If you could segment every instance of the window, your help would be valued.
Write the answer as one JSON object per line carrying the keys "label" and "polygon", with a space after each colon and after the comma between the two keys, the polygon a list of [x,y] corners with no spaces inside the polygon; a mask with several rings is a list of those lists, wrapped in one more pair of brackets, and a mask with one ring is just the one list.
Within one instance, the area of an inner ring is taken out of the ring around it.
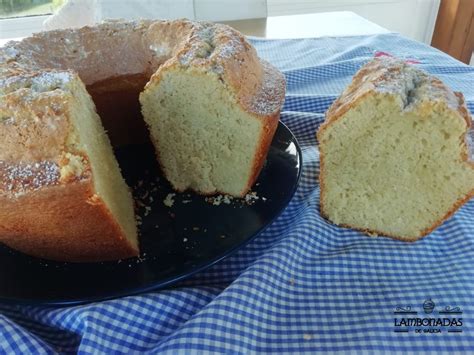
{"label": "window", "polygon": [[3,19],[8,18],[21,17],[52,14],[52,13],[63,4],[65,0],[0,0],[0,18]]}

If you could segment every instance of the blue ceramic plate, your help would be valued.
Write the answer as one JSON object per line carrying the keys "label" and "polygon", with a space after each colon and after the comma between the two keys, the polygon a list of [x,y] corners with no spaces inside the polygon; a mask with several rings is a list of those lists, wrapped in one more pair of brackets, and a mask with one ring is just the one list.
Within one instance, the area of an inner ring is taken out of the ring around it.
{"label": "blue ceramic plate", "polygon": [[[114,262],[94,263],[66,263],[41,260],[12,250],[0,245],[0,299],[4,301],[57,305],[69,305],[118,297],[167,287],[211,266],[241,248],[263,231],[285,208],[295,192],[300,176],[302,160],[301,151],[295,138],[286,126],[280,123],[274,138],[264,167],[252,191],[257,194],[248,196],[247,201],[239,199],[227,201],[223,198],[215,200],[189,193],[171,195],[173,191],[165,179],[161,177],[151,147],[146,145],[124,147],[117,151],[117,156],[127,182],[131,186],[138,204],[142,223],[140,229],[141,257]],[[165,206],[165,199],[171,207]]]}

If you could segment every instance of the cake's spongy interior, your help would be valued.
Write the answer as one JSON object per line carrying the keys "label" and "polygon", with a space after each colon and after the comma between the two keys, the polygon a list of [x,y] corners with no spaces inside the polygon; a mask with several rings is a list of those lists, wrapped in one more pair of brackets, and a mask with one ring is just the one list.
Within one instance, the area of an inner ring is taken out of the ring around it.
{"label": "cake's spongy interior", "polygon": [[436,105],[434,110],[417,111],[409,110],[401,111],[399,102],[391,95],[378,95],[366,98],[357,106],[349,111],[342,117],[327,127],[320,142],[324,156],[324,177],[325,193],[323,197],[324,212],[334,223],[348,225],[355,228],[375,230],[384,234],[413,238],[419,236],[421,231],[431,227],[451,210],[456,202],[474,189],[474,170],[472,165],[462,160],[461,152],[466,152],[465,141],[466,123],[462,117],[442,104]]}
{"label": "cake's spongy interior", "polygon": [[144,119],[149,127],[152,140],[155,145],[161,166],[165,175],[175,188],[180,191],[190,189],[206,194],[218,192],[239,196],[246,194],[254,159],[263,128],[262,122],[241,109],[218,76],[197,71],[175,69],[163,71],[157,84],[148,85],[140,97]]}
{"label": "cake's spongy interior", "polygon": [[[132,196],[130,191],[122,177],[118,163],[115,158],[112,147],[95,109],[93,102],[81,81],[77,80],[72,82],[71,92],[75,95],[71,106],[70,115],[75,129],[68,138],[69,151],[85,152],[91,167],[95,192],[100,197],[124,232],[127,238],[134,247],[138,248],[137,233]],[[77,164],[77,160],[70,159],[70,164]],[[64,172],[65,166],[62,171],[61,176]]]}

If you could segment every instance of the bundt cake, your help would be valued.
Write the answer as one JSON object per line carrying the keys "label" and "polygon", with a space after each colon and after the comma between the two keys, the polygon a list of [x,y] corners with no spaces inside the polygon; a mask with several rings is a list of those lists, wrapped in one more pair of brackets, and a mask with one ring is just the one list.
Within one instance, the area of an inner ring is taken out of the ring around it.
{"label": "bundt cake", "polygon": [[[78,29],[43,32],[18,42],[10,42],[0,50],[0,241],[25,253],[50,259],[69,261],[87,261],[110,260],[138,255],[137,234],[131,194],[122,177],[111,146],[139,142],[149,133],[164,175],[178,191],[191,189],[203,194],[220,192],[240,196],[244,195],[256,179],[263,164],[279,120],[279,114],[284,98],[285,84],[283,75],[269,64],[258,58],[254,49],[239,32],[223,25],[178,20],[174,21],[111,21],[95,26]],[[141,109],[146,123],[136,117]]]}
{"label": "bundt cake", "polygon": [[461,93],[454,93],[438,79],[403,61],[391,58],[377,58],[365,65],[354,77],[352,82],[327,111],[325,121],[318,130],[317,136],[320,152],[320,213],[335,224],[360,230],[373,235],[383,235],[407,241],[414,241],[431,232],[452,214],[474,194],[474,165],[470,158],[466,138],[471,121]]}

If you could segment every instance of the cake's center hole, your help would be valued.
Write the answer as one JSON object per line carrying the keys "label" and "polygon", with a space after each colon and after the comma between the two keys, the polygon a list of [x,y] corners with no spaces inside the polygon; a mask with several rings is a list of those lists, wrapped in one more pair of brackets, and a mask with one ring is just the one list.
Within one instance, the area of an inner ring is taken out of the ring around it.
{"label": "cake's center hole", "polygon": [[141,73],[114,77],[99,81],[87,86],[87,90],[91,96],[95,104],[98,113],[101,118],[103,126],[107,132],[113,146],[116,147],[131,144],[149,143],[149,134],[141,114],[141,109],[139,101],[139,95],[142,90],[149,79],[149,75]]}

